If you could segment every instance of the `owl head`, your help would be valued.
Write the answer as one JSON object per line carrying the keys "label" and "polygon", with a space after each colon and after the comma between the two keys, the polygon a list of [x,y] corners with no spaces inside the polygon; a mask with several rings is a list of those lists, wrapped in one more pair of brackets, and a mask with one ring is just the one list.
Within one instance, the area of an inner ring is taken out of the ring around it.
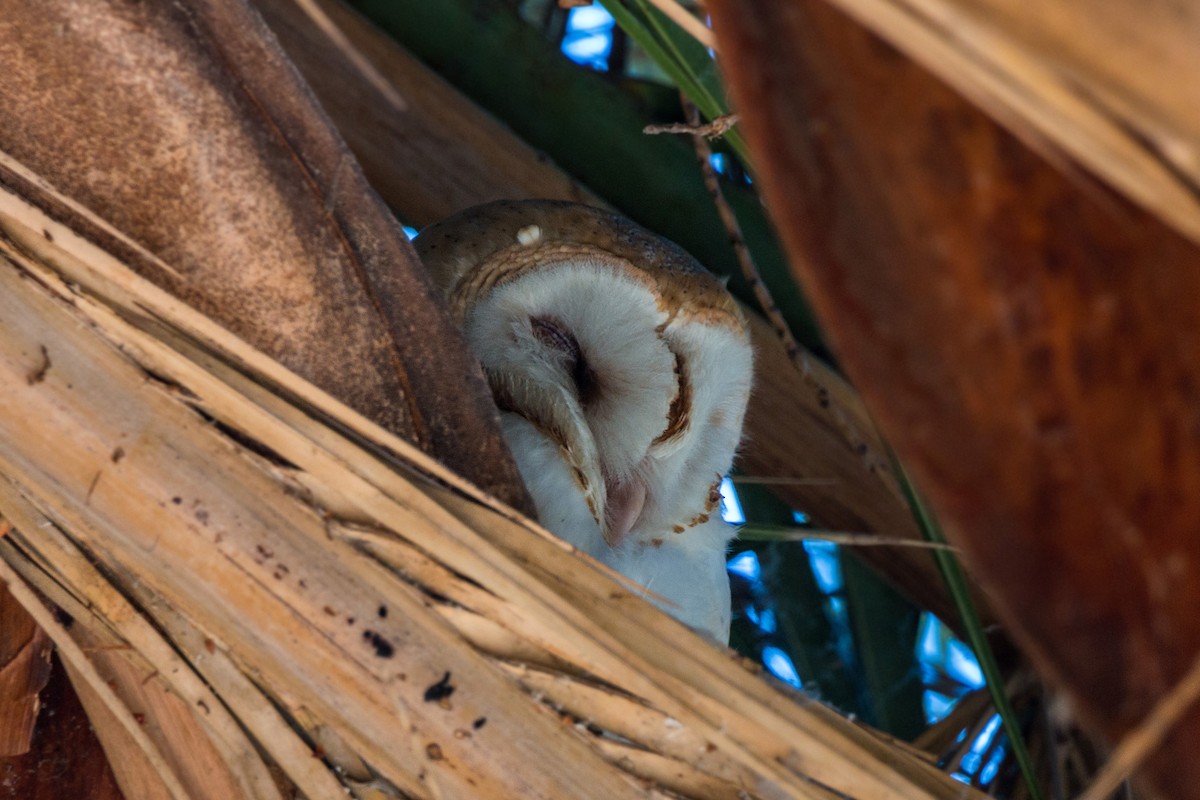
{"label": "owl head", "polygon": [[501,414],[504,432],[543,522],[553,532],[649,589],[649,595],[676,616],[721,638],[727,635],[729,602],[723,552],[733,531],[719,519],[719,482],[730,467],[740,436],[751,384],[752,360],[745,318],[720,282],[679,247],[616,215],[583,205],[551,201],[502,201],[470,209],[422,231],[413,243],[446,297],[482,366]]}

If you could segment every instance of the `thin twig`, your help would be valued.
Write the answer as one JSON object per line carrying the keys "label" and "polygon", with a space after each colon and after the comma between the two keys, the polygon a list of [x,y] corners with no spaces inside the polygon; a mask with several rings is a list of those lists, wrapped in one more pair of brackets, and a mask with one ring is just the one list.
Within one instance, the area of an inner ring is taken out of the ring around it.
{"label": "thin twig", "polygon": [[643,133],[648,135],[669,134],[678,134],[701,135],[710,140],[726,135],[739,121],[738,114],[727,114],[718,117],[707,124],[678,123],[646,125],[643,129]]}
{"label": "thin twig", "polygon": [[717,47],[713,32],[699,19],[673,0],[648,0],[657,8],[706,48],[715,51]]}
{"label": "thin twig", "polygon": [[1163,741],[1171,730],[1180,720],[1200,699],[1200,657],[1196,658],[1188,672],[1152,710],[1139,726],[1125,736],[1087,790],[1078,796],[1077,800],[1102,800],[1118,789],[1133,772]]}
{"label": "thin twig", "polygon": [[[780,341],[788,358],[796,367],[805,382],[816,389],[818,396],[828,398],[829,392],[813,375],[808,362],[809,357],[796,340],[751,257],[735,215],[721,188],[719,179],[711,163],[712,150],[704,136],[692,134],[692,139],[704,182],[728,235],[742,276],[754,294],[760,310]],[[899,487],[890,481],[886,471],[888,464],[855,428],[847,418],[845,413],[833,403],[822,400],[838,430],[847,443],[897,496],[901,494]],[[694,129],[701,127],[701,117],[698,109],[686,95],[681,94],[681,99],[689,125]]]}
{"label": "thin twig", "polygon": [[774,527],[750,525],[742,528],[741,538],[748,541],[823,541],[850,547],[900,547],[933,550],[942,550],[957,553],[957,548],[947,543],[896,537],[887,537],[865,532],[845,532],[782,526]]}
{"label": "thin twig", "polygon": [[406,112],[409,106],[393,85],[349,39],[341,28],[329,17],[316,0],[295,0],[297,5],[330,40],[333,44],[397,112]]}
{"label": "thin twig", "polygon": [[699,109],[684,95],[682,101],[692,135],[693,142],[705,185],[727,232],[742,275],[752,290],[762,312],[782,342],[790,359],[796,360],[800,352],[800,347],[764,282],[747,248],[739,223],[720,186],[719,179],[711,165],[712,151],[704,136],[696,133],[702,127]]}

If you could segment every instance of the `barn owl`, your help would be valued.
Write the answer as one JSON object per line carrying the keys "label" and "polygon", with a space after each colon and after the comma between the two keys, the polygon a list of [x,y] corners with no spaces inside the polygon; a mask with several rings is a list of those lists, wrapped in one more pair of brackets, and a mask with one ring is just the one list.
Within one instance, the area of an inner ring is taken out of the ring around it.
{"label": "barn owl", "polygon": [[677,246],[616,215],[582,205],[552,201],[501,201],[469,209],[422,231],[414,242],[480,361],[501,414],[502,430],[545,527],[645,589],[645,597],[687,624],[725,643],[729,630],[731,601],[724,554],[734,530],[721,519],[719,486],[738,445],[751,384],[752,358],[745,318],[720,282]]}

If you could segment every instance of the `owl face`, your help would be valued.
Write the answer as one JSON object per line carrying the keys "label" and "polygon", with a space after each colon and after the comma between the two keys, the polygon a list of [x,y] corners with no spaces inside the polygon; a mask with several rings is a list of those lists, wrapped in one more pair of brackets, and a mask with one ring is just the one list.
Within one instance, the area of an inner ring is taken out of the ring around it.
{"label": "owl face", "polygon": [[620,218],[589,207],[547,201],[501,202],[473,209],[424,231],[414,243],[444,291],[483,367],[501,415],[503,430],[543,521],[550,530],[648,589],[648,596],[677,617],[722,639],[728,637],[729,593],[723,555],[732,530],[720,520],[718,485],[731,463],[740,435],[751,382],[751,355],[744,319],[721,285],[678,248]]}

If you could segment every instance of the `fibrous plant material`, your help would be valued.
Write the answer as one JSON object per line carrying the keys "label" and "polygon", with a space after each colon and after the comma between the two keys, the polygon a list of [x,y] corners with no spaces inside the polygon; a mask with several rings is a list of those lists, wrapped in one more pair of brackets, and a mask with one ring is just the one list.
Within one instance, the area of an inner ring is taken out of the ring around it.
{"label": "fibrous plant material", "polygon": [[[465,208],[494,200],[544,197],[603,204],[598,198],[540,153],[512,134],[511,130],[454,90],[444,79],[341,2],[312,0],[312,4],[344,38],[347,48],[332,48],[329,34],[292,0],[255,0],[255,5],[352,150],[371,185],[404,223],[420,228]],[[405,99],[405,111],[398,108],[345,50],[350,49],[368,59],[376,74]]]}
{"label": "fibrous plant material", "polygon": [[[244,797],[272,797],[274,788],[255,777],[272,764],[311,799],[338,796],[342,785],[415,796],[572,797],[581,784],[604,797],[640,797],[657,784],[700,798],[733,791],[752,797],[962,798],[962,786],[814,703],[784,698],[729,657],[633,595],[537,527],[146,282],[103,250],[9,191],[0,195],[0,378],[11,388],[0,397],[0,513],[18,523],[1,551],[13,586],[28,584],[74,610],[76,622],[142,663],[148,681],[166,681],[225,755]],[[534,663],[499,664],[455,626],[472,613],[521,642],[523,651],[546,653]],[[168,785],[181,779],[160,742],[135,742]],[[70,647],[69,632],[44,615],[48,631],[78,661],[84,647]],[[17,381],[41,364],[43,347],[51,363],[37,383]],[[127,722],[137,712],[110,695],[106,705]],[[591,725],[562,725],[552,706]],[[329,772],[311,753],[316,752],[344,766]]]}
{"label": "fibrous plant material", "polygon": [[[911,61],[824,2],[805,0],[759,4],[751,15],[739,3],[710,3],[731,87],[755,156],[760,186],[793,256],[793,268],[816,302],[845,367],[955,542],[999,605],[1008,628],[1047,678],[1067,688],[1084,724],[1115,742],[1134,729],[1190,667],[1200,646],[1200,544],[1194,525],[1200,514],[1200,429],[1192,423],[1200,400],[1200,329],[1193,299],[1200,294],[1200,248],[1163,222],[1075,170],[1066,175]],[[1163,797],[1200,798],[1200,709],[1192,708],[1139,773]],[[1160,30],[1149,22],[1132,27],[1153,37]]]}
{"label": "fibrous plant material", "polygon": [[1180,78],[1200,70],[1200,53],[1194,45],[1200,29],[1200,11],[1194,5],[1163,0],[1121,0],[1105,3],[1102,13],[1088,0],[1060,0],[1035,12],[1024,0],[829,0],[989,112],[1035,148],[1065,167],[1063,152],[1194,241],[1200,241],[1200,128],[1194,112],[1198,98],[1195,83]]}
{"label": "fibrous plant material", "polygon": [[[0,641],[0,757],[17,756],[28,753],[40,706],[39,693],[45,688],[50,676],[51,642],[22,607],[9,593],[0,590],[0,630],[4,631],[3,641]],[[0,538],[11,530],[11,526],[0,527]]]}
{"label": "fibrous plant material", "polygon": [[[205,0],[184,5],[83,0],[53,0],[37,4],[0,0],[0,114],[9,121],[0,132],[0,147],[68,199],[54,213],[84,223],[71,206],[87,207],[103,220],[91,234],[117,248],[116,228],[143,248],[121,252],[132,268],[358,410],[513,504],[524,508],[523,488],[499,437],[489,396],[450,323],[434,301],[426,277],[394,218],[368,187],[360,169],[257,14],[244,0]],[[20,175],[5,173],[5,185],[22,186]],[[32,197],[40,187],[19,189]]]}

